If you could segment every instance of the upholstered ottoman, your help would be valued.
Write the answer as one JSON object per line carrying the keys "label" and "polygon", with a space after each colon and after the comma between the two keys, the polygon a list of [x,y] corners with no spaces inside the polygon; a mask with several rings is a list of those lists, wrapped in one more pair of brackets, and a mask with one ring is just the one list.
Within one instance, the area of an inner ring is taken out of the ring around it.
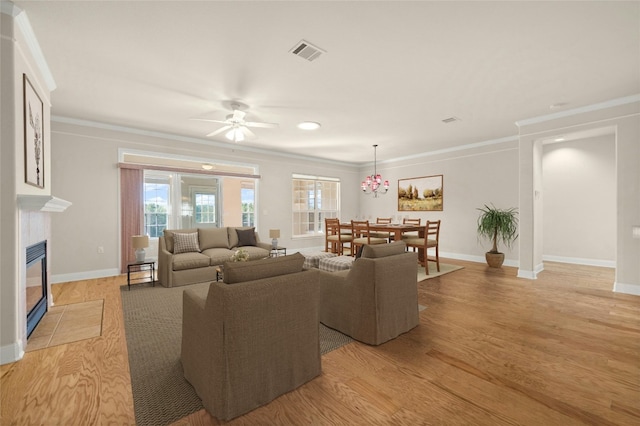
{"label": "upholstered ottoman", "polygon": [[299,252],[306,258],[303,265],[303,269],[319,268],[319,261],[324,258],[336,257],[338,255],[334,253],[318,251],[319,252]]}
{"label": "upholstered ottoman", "polygon": [[331,272],[350,269],[355,258],[351,256],[338,256],[325,258],[320,259],[319,264],[319,269]]}

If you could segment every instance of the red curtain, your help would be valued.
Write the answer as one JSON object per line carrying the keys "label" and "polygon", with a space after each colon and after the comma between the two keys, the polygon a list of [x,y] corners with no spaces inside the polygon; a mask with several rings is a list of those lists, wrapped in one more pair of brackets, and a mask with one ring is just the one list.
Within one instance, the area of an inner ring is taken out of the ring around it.
{"label": "red curtain", "polygon": [[135,251],[132,247],[131,238],[134,235],[139,235],[143,233],[143,170],[134,168],[120,168],[121,174],[120,178],[121,188],[121,273],[127,273],[127,265],[135,261]]}

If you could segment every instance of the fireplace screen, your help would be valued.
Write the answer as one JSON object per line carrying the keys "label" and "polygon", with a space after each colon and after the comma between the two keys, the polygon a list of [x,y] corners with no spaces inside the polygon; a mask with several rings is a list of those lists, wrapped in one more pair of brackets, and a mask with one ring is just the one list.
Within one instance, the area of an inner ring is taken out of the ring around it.
{"label": "fireplace screen", "polygon": [[47,272],[46,268],[47,262],[46,255],[47,249],[45,240],[26,248],[26,301],[27,323],[27,336],[29,336],[46,312],[47,310]]}

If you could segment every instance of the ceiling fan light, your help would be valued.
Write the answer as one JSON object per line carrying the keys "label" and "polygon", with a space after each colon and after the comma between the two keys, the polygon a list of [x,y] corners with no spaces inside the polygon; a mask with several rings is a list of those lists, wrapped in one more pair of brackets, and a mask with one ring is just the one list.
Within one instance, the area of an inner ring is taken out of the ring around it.
{"label": "ceiling fan light", "polygon": [[240,128],[233,128],[226,133],[225,136],[228,139],[235,142],[241,142],[245,139],[244,134]]}
{"label": "ceiling fan light", "polygon": [[300,129],[305,130],[315,130],[321,127],[320,123],[316,122],[308,121],[304,121],[300,123],[296,126]]}

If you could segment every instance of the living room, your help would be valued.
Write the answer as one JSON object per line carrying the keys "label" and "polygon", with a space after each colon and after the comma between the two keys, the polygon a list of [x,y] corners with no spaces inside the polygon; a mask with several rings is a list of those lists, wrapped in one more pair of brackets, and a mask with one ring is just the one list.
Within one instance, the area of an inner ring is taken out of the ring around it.
{"label": "living room", "polygon": [[[358,161],[322,158],[249,145],[224,143],[135,125],[135,120],[102,122],[56,114],[56,90],[48,91],[47,77],[39,69],[18,24],[7,23],[15,16],[3,12],[3,43],[13,40],[17,48],[10,56],[13,67],[5,74],[7,50],[3,47],[2,214],[2,353],[15,360],[25,339],[17,303],[22,290],[16,285],[22,273],[20,261],[26,243],[20,240],[21,217],[15,200],[25,195],[52,197],[72,203],[63,212],[50,214],[50,225],[44,226],[50,234],[50,284],[119,276],[121,268],[120,208],[119,167],[124,151],[202,162],[250,165],[257,166],[256,225],[265,241],[271,228],[281,229],[280,243],[295,252],[322,247],[323,236],[293,237],[291,230],[292,205],[291,183],[294,173],[338,178],[341,186],[340,217],[346,220],[358,217],[401,217],[407,213],[397,211],[396,187],[399,179],[442,174],[445,192],[442,212],[419,213],[419,217],[443,220],[441,256],[480,264],[488,247],[476,240],[477,208],[491,202],[500,207],[519,207],[521,228],[518,243],[506,252],[506,266],[527,285],[535,286],[546,261],[555,260],[615,268],[615,276],[609,288],[616,293],[640,294],[640,245],[632,230],[640,224],[640,167],[638,111],[640,107],[636,80],[634,90],[601,95],[599,102],[567,108],[557,112],[519,117],[510,132],[492,137],[478,136],[454,147],[432,147],[407,155],[398,154],[400,149],[391,137],[379,142],[377,170],[392,183],[389,193],[375,198],[360,192],[360,182],[373,168],[372,140],[344,150],[345,159],[357,152]],[[24,183],[22,100],[25,73],[44,102],[44,138],[46,145],[44,160],[44,188]],[[555,186],[583,197],[565,197],[553,205],[537,203],[543,188],[547,202]],[[577,153],[556,164],[550,160],[562,147]],[[601,201],[596,207],[586,198],[594,185]],[[580,186],[562,172],[574,164]],[[318,149],[339,152],[346,143],[339,140],[335,147]],[[548,143],[562,136],[571,140],[555,144]],[[28,12],[29,3],[16,2]],[[604,229],[591,225],[604,221]],[[198,127],[206,133],[216,128]],[[403,108],[402,102],[388,108]],[[13,121],[13,126],[5,126],[5,120]],[[5,35],[10,26],[14,34]]]}

